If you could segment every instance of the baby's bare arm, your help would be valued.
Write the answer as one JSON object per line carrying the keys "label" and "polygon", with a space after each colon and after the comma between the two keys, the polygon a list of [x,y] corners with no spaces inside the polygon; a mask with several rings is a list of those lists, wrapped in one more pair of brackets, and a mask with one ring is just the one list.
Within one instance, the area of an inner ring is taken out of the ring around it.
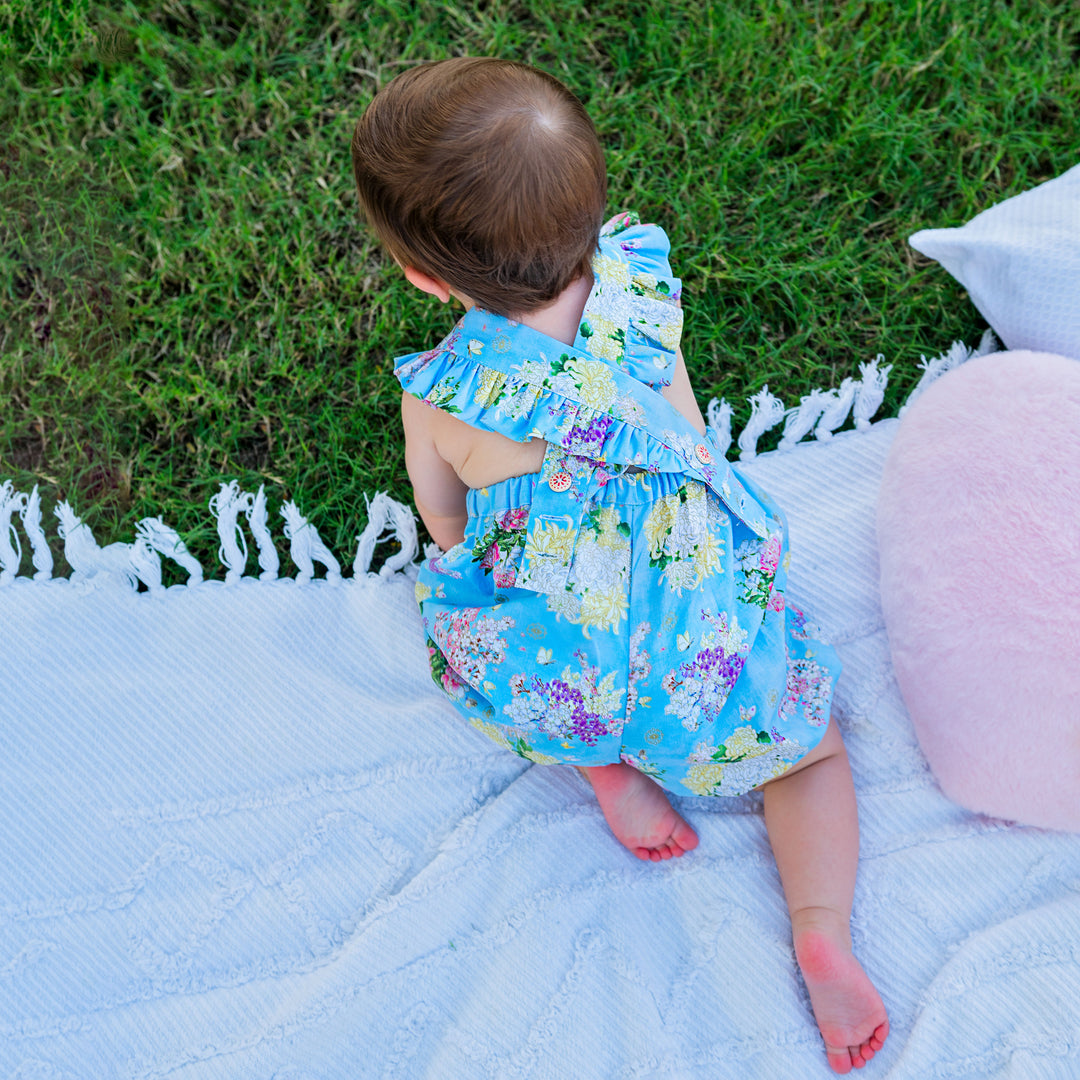
{"label": "baby's bare arm", "polygon": [[706,430],[706,425],[692,389],[680,347],[677,351],[677,361],[671,384],[663,388],[663,396],[703,435]]}
{"label": "baby's bare arm", "polygon": [[406,468],[413,487],[416,507],[432,538],[444,551],[463,541],[467,522],[466,494],[468,490],[451,465],[439,454],[433,433],[435,410],[412,395],[404,393],[402,399],[402,415],[406,444]]}

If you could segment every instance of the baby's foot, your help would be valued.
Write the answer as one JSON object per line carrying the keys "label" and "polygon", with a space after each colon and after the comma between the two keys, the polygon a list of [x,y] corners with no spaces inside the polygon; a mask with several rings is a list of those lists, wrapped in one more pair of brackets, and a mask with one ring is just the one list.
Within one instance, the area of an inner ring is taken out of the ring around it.
{"label": "baby's foot", "polygon": [[889,1030],[885,1008],[876,990],[851,951],[844,932],[832,928],[811,925],[804,929],[796,929],[794,941],[796,956],[809,992],[815,1017],[826,1045],[828,1063],[838,1074],[864,1066],[883,1045]]}
{"label": "baby's foot", "polygon": [[640,859],[656,861],[682,855],[698,845],[698,835],[671,806],[663,790],[646,775],[625,763],[581,769],[590,781],[605,817],[617,839]]}

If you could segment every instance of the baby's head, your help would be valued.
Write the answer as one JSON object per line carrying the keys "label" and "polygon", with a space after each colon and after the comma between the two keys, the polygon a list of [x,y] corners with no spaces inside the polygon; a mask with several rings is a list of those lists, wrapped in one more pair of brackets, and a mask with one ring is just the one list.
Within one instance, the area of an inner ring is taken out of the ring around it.
{"label": "baby's head", "polygon": [[354,173],[361,203],[371,225],[395,260],[440,280],[496,314],[523,314],[545,306],[590,268],[606,203],[606,167],[593,124],[575,96],[555,78],[523,64],[491,58],[456,58],[422,65],[400,74],[378,93],[357,124],[351,146]]}

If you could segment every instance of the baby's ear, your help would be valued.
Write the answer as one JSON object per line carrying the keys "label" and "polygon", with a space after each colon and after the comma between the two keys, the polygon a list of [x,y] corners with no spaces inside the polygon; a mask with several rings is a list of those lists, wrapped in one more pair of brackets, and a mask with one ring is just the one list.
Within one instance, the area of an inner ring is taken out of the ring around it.
{"label": "baby's ear", "polygon": [[451,294],[449,286],[446,282],[425,273],[411,266],[405,266],[403,271],[408,282],[423,292],[434,296],[444,303],[449,302]]}

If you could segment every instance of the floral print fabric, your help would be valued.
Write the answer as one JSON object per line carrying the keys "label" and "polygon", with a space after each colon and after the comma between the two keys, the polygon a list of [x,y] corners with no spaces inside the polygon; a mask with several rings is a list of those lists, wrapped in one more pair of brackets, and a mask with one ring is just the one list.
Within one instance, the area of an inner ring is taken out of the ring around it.
{"label": "floral print fabric", "polygon": [[439,348],[398,361],[403,387],[475,424],[519,438],[537,434],[552,443],[541,472],[469,492],[466,540],[422,567],[416,584],[435,679],[474,726],[508,749],[538,763],[607,764],[622,761],[643,771],[675,795],[738,795],[781,774],[817,744],[824,731],[840,662],[785,599],[786,535],[778,509],[711,454],[711,445],[682,421],[656,391],[670,380],[681,317],[670,317],[679,288],[667,265],[667,242],[660,230],[623,216],[606,226],[594,267],[595,283],[574,349],[475,308]]}

